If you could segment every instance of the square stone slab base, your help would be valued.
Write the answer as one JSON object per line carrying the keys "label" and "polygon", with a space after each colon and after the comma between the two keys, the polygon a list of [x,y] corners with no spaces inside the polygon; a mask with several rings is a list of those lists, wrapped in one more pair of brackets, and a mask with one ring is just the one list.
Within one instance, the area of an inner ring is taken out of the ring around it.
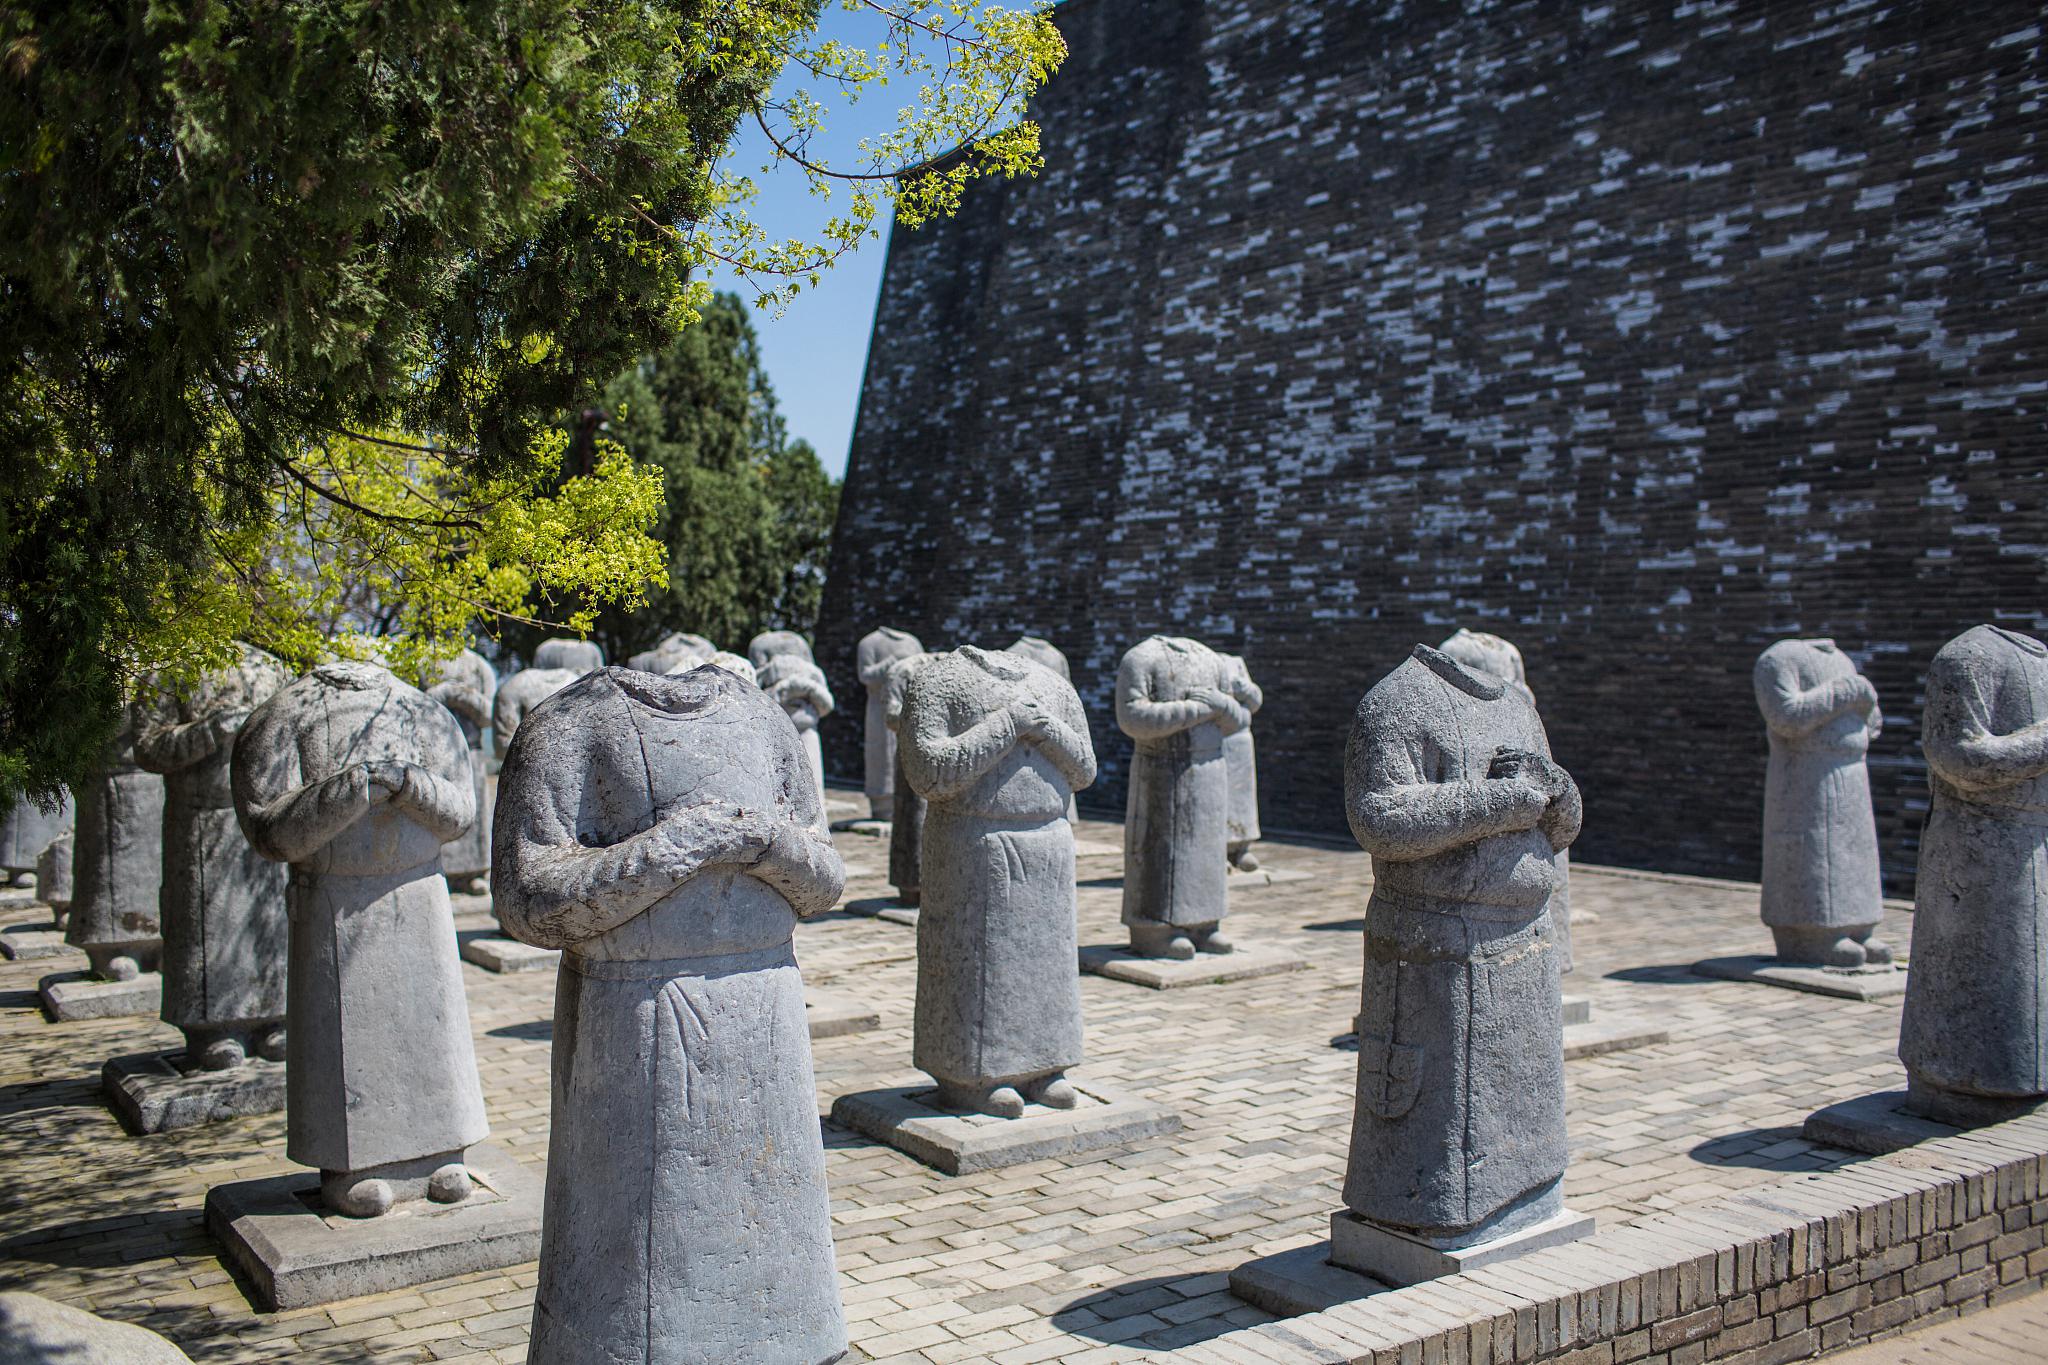
{"label": "square stone slab base", "polygon": [[858,1033],[876,1028],[880,1024],[878,1011],[847,996],[806,987],[805,996],[809,1036],[815,1039]]}
{"label": "square stone slab base", "polygon": [[1867,1002],[1897,997],[1906,993],[1907,971],[1899,967],[1870,971],[1839,971],[1813,966],[1787,966],[1774,957],[1755,955],[1704,960],[1691,965],[1693,973],[1713,978],[1762,984]]}
{"label": "square stone slab base", "polygon": [[1229,1289],[1244,1303],[1280,1317],[1291,1317],[1321,1311],[1388,1290],[1392,1287],[1372,1278],[1329,1263],[1329,1244],[1325,1239],[1303,1247],[1245,1262],[1230,1270]]}
{"label": "square stone slab base", "polygon": [[1901,1090],[1863,1096],[1830,1105],[1807,1116],[1801,1134],[1810,1143],[1871,1155],[1886,1155],[1930,1139],[1957,1135],[1962,1129],[1909,1113],[1903,1108],[1908,1092]]}
{"label": "square stone slab base", "polygon": [[1263,887],[1313,879],[1314,874],[1300,869],[1262,866],[1255,871],[1245,872],[1231,864],[1227,881],[1229,890],[1253,890]]}
{"label": "square stone slab base", "polygon": [[1543,1222],[1507,1235],[1463,1247],[1444,1249],[1367,1221],[1345,1208],[1332,1214],[1330,1250],[1332,1263],[1397,1287],[1416,1284],[1511,1259],[1535,1250],[1564,1244],[1592,1235],[1596,1219],[1564,1209]]}
{"label": "square stone slab base", "polygon": [[1575,1025],[1582,1025],[1590,1022],[1592,1011],[1591,998],[1567,996],[1561,998],[1561,1022],[1567,1029]]}
{"label": "square stone slab base", "polygon": [[845,1094],[835,1101],[831,1113],[832,1121],[889,1145],[951,1176],[996,1169],[1056,1156],[1130,1145],[1141,1138],[1180,1130],[1181,1118],[1157,1103],[1119,1096],[1076,1082],[1082,1102],[1072,1111],[1031,1104],[1021,1118],[1007,1119],[937,1107],[936,1090],[925,1086]]}
{"label": "square stone slab base", "polygon": [[1563,1030],[1564,1058],[1570,1060],[1668,1042],[1670,1037],[1668,1029],[1630,1015],[1603,1015],[1598,1018],[1575,1024],[1568,1023]]}
{"label": "square stone slab base", "polygon": [[834,821],[830,828],[833,833],[848,833],[864,837],[885,839],[891,836],[892,826],[891,821],[868,818],[855,818],[857,819]]}
{"label": "square stone slab base", "polygon": [[126,981],[103,980],[86,971],[46,976],[39,984],[39,994],[45,1011],[51,1019],[60,1022],[138,1015],[158,1015],[161,1009],[162,977],[158,972],[146,972]]}
{"label": "square stone slab base", "polygon": [[560,961],[561,951],[541,948],[512,939],[492,936],[483,936],[466,940],[461,946],[461,955],[464,960],[494,973],[502,974],[555,969]]}
{"label": "square stone slab base", "polygon": [[55,957],[74,951],[65,941],[64,932],[51,922],[34,924],[19,924],[0,929],[0,954],[11,960],[35,960]]}
{"label": "square stone slab base", "polygon": [[471,1197],[454,1206],[412,1201],[379,1218],[355,1219],[331,1213],[318,1201],[319,1173],[312,1171],[216,1186],[207,1193],[204,1222],[231,1262],[247,1276],[263,1309],[271,1310],[319,1305],[534,1260],[539,1251],[543,1182],[493,1144],[470,1147],[466,1160],[477,1187]]}
{"label": "square stone slab base", "polygon": [[1123,850],[1119,844],[1077,837],[1074,841],[1075,857],[1099,857],[1122,856]]}
{"label": "square stone slab base", "polygon": [[906,927],[915,928],[919,922],[920,910],[915,907],[892,906],[878,911],[874,918]]}
{"label": "square stone slab base", "polygon": [[1182,961],[1134,956],[1124,945],[1087,945],[1078,950],[1081,971],[1158,990],[1219,984],[1307,969],[1307,961],[1288,952],[1262,945],[1241,945],[1229,954],[1197,953],[1193,959]]}
{"label": "square stone slab base", "polygon": [[144,1135],[285,1110],[286,1104],[286,1065],[255,1057],[232,1071],[211,1072],[195,1066],[183,1051],[115,1057],[103,1066],[101,1093],[128,1133]]}

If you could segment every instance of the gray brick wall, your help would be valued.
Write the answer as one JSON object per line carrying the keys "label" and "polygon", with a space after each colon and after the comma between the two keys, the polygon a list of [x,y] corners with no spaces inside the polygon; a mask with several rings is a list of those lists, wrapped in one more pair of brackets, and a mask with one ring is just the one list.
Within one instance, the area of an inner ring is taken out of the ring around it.
{"label": "gray brick wall", "polygon": [[860,725],[851,646],[879,621],[914,629],[933,646],[1040,632],[1069,651],[1104,762],[1094,804],[1120,804],[1128,746],[1114,729],[1110,688],[1121,651],[1145,633],[1180,630],[1245,653],[1268,698],[1259,723],[1265,820],[1274,827],[1342,832],[1340,753],[1355,700],[1412,646],[1468,624],[1520,644],[1560,756],[1586,789],[1585,857],[1670,870],[1754,876],[1764,749],[1748,681],[1755,653],[1785,634],[1833,634],[1874,677],[1891,723],[1871,757],[1890,887],[1907,889],[1926,798],[1915,733],[1925,664],[1946,637],[1983,619],[2042,629],[2048,518],[2048,195],[2043,18],[2034,4],[1300,4],[1287,0],[1070,0],[1058,12],[1074,54],[1040,102],[1048,166],[1037,180],[978,189],[957,221],[892,237],[819,635],[845,713],[825,727],[832,768],[857,773]]}

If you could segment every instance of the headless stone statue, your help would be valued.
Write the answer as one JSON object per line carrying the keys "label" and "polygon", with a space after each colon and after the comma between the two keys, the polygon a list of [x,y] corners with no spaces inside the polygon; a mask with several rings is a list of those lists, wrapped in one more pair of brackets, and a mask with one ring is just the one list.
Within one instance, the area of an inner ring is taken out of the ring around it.
{"label": "headless stone statue", "polygon": [[235,666],[205,675],[188,696],[152,698],[138,724],[134,755],[141,767],[164,777],[161,901],[162,1019],[185,1034],[188,1055],[206,1070],[237,1069],[253,1053],[271,1061],[284,1060],[288,930],[285,869],[259,856],[237,822],[229,765],[239,731],[253,711],[291,680],[289,671],[276,658],[243,643]]}
{"label": "headless stone statue", "polygon": [[908,783],[903,770],[900,730],[904,700],[910,680],[932,655],[919,653],[894,659],[885,677],[883,725],[898,739],[892,757],[896,770],[894,789],[894,812],[891,822],[889,852],[889,877],[901,905],[918,906],[921,901],[921,850],[926,811],[925,799]]}
{"label": "headless stone statue", "polygon": [[35,874],[37,858],[50,843],[73,825],[74,811],[71,793],[66,791],[57,810],[47,812],[32,799],[20,798],[0,823],[0,873],[4,873],[6,882],[18,884],[32,880]]}
{"label": "headless stone statue", "polygon": [[[1041,637],[1026,635],[1006,647],[1005,652],[1022,657],[1048,668],[1063,680],[1071,682],[1070,664],[1063,652]],[[1070,824],[1078,821],[1077,802],[1070,797],[1067,814]]]}
{"label": "headless stone statue", "polygon": [[857,673],[868,695],[864,721],[864,793],[869,803],[872,819],[891,820],[895,793],[896,737],[885,725],[887,675],[891,664],[898,659],[923,652],[923,646],[914,634],[883,626],[860,639],[856,652]]}
{"label": "headless stone statue", "polygon": [[78,789],[76,834],[72,861],[73,905],[65,940],[86,953],[97,976],[111,980],[128,980],[158,968],[162,949],[159,921],[159,890],[163,877],[165,779],[140,767],[136,754],[136,737],[143,713],[131,706],[97,773]]}
{"label": "headless stone statue", "polygon": [[797,731],[812,772],[820,819],[825,808],[825,790],[821,744],[818,732],[819,723],[835,709],[835,702],[822,671],[806,657],[787,653],[773,656],[757,666],[758,685],[781,707]]}
{"label": "headless stone statue", "polygon": [[665,675],[680,672],[686,672],[697,663],[708,661],[717,650],[711,642],[698,634],[674,633],[663,638],[654,649],[630,656],[627,666],[637,670]]}
{"label": "headless stone statue", "polygon": [[1344,1203],[1359,1218],[1438,1248],[1470,1245],[1541,1224],[1559,1214],[1567,1155],[1558,963],[1549,908],[1556,875],[1555,853],[1575,839],[1581,818],[1578,789],[1552,760],[1536,710],[1521,692],[1426,645],[1366,694],[1354,720],[1345,757],[1347,811],[1354,835],[1372,856],[1375,882],[1367,911],[1356,1105]]}
{"label": "headless stone statue", "polygon": [[35,898],[50,909],[55,924],[60,928],[65,927],[71,912],[73,897],[72,865],[73,861],[74,835],[72,831],[65,831],[52,841],[37,858]]}
{"label": "headless stone statue", "polygon": [[467,649],[434,669],[426,692],[454,715],[463,732],[469,753],[477,817],[463,834],[443,847],[443,873],[454,890],[474,890],[489,871],[490,791],[486,773],[485,737],[491,726],[497,683],[495,669],[477,652]]}
{"label": "headless stone statue", "polygon": [[561,667],[541,667],[537,665],[503,679],[496,691],[492,711],[492,725],[495,747],[501,761],[529,711],[590,670]]}
{"label": "headless stone statue", "polygon": [[581,678],[521,732],[502,768],[493,885],[506,926],[520,940],[564,951],[556,995],[546,1202],[529,1359],[535,1365],[653,1361],[748,1365],[827,1362],[846,1351],[803,990],[791,945],[795,922],[836,904],[845,871],[824,830],[812,778],[795,732],[767,696],[724,669],[707,666],[669,678],[615,668]]}
{"label": "headless stone statue", "polygon": [[1892,949],[1872,936],[1883,916],[1876,830],[1866,766],[1867,749],[1883,724],[1875,690],[1831,639],[1795,639],[1776,642],[1761,653],[1754,670],[1754,690],[1767,730],[1769,751],[1764,802],[1762,920],[1773,932],[1778,958],[1791,963],[1853,968],[1890,964]]}
{"label": "headless stone statue", "polygon": [[[1223,750],[1229,787],[1227,826],[1227,855],[1231,864],[1246,872],[1257,870],[1259,863],[1250,846],[1261,838],[1258,811],[1255,744],[1249,719],[1243,727],[1223,737]],[[1242,656],[1222,653],[1225,680],[1224,689],[1243,707],[1248,717],[1255,716],[1263,705],[1263,692],[1251,678]]]}
{"label": "headless stone statue", "polygon": [[770,659],[785,655],[794,655],[807,662],[815,662],[811,647],[807,639],[799,633],[785,630],[773,630],[756,635],[749,643],[747,650],[748,659],[758,671],[764,667]]}
{"label": "headless stone statue", "polygon": [[2043,1005],[2043,944],[2048,942],[2048,644],[2001,627],[1982,625],[1955,637],[1936,654],[1928,673],[1921,731],[1934,799],[1921,841],[1908,980],[1898,1051],[1909,1077],[1907,1108],[1940,1121],[1964,1126],[1998,1121],[2032,1109],[2048,1094],[2048,1008]]}
{"label": "headless stone statue", "polygon": [[[725,670],[742,679],[750,685],[758,687],[758,676],[754,667],[746,658],[727,651],[719,650],[713,652],[705,662]],[[671,676],[679,676],[692,671],[700,665],[694,662],[687,662],[671,672]]]}
{"label": "headless stone statue", "polygon": [[1077,971],[1077,909],[1073,833],[1064,815],[1071,792],[1093,782],[1096,766],[1084,713],[1070,683],[1017,656],[970,647],[929,658],[909,678],[899,730],[905,777],[926,803],[913,1062],[934,1077],[947,1104],[1003,1117],[1020,1117],[1027,1101],[1072,1109],[1078,1096],[1063,1074],[1082,1060],[1082,1016]]}
{"label": "headless stone statue", "polygon": [[1222,658],[1196,640],[1155,635],[1126,652],[1117,674],[1116,709],[1119,727],[1135,741],[1128,788],[1122,922],[1129,927],[1133,954],[1186,961],[1198,951],[1227,953],[1235,947],[1216,931],[1227,912],[1227,863],[1229,784],[1222,739],[1250,722],[1244,707],[1229,693]]}
{"label": "headless stone statue", "polygon": [[535,648],[533,663],[536,669],[566,669],[579,676],[604,666],[603,649],[593,641],[566,637],[556,637],[543,642]]}
{"label": "headless stone statue", "polygon": [[291,865],[290,1023],[287,1077],[287,1156],[321,1172],[321,1198],[332,1209],[353,1217],[379,1216],[404,1201],[458,1202],[472,1191],[464,1150],[487,1134],[441,850],[476,817],[468,745],[448,709],[375,663],[329,663],[282,689],[249,718],[234,749],[235,804],[251,842],[264,857]]}

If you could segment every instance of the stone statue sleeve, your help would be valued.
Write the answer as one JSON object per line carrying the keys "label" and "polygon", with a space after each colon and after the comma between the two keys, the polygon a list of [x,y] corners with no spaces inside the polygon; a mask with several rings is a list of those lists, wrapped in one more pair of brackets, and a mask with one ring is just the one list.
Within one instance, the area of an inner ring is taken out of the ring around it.
{"label": "stone statue sleeve", "polygon": [[891,666],[895,661],[895,656],[886,656],[880,648],[864,643],[858,648],[856,664],[858,677],[863,686],[872,688],[884,682]]}
{"label": "stone statue sleeve", "polygon": [[1256,715],[1263,705],[1263,691],[1251,678],[1247,669],[1240,660],[1233,671],[1229,692],[1245,709],[1248,715]]}
{"label": "stone statue sleeve", "polygon": [[2000,670],[1995,662],[1973,655],[1958,657],[1945,650],[1937,654],[1927,675],[1925,708],[1922,719],[1923,747],[1928,763],[1944,780],[1965,791],[1994,791],[2048,772],[2048,722],[2041,722],[2001,736],[1990,729]]}
{"label": "stone statue sleeve", "polygon": [[1126,655],[1119,668],[1115,704],[1118,724],[1125,734],[1136,740],[1162,739],[1191,728],[1209,719],[1212,714],[1207,706],[1192,700],[1159,701],[1153,697],[1154,679],[1146,660],[1134,652]]}
{"label": "stone statue sleeve", "polygon": [[369,812],[370,804],[367,768],[355,763],[319,781],[305,784],[297,741],[300,718],[280,706],[259,707],[239,734],[231,764],[233,793],[240,824],[251,845],[266,859],[287,863],[303,861]]}
{"label": "stone statue sleeve", "polygon": [[1774,657],[1767,651],[1758,661],[1753,677],[1757,703],[1769,729],[1783,738],[1799,738],[1811,733],[1834,716],[1857,707],[1862,699],[1861,675],[1832,679],[1811,689],[1800,689],[1789,662]]}
{"label": "stone statue sleeve", "polygon": [[1492,836],[1535,828],[1548,808],[1541,791],[1511,778],[1450,782],[1430,781],[1421,760],[1428,722],[1416,716],[1418,697],[1408,693],[1387,706],[1370,694],[1353,725],[1345,760],[1346,806],[1353,835],[1368,853],[1393,862],[1429,858]]}
{"label": "stone statue sleeve", "polygon": [[460,717],[481,729],[490,727],[492,719],[492,708],[490,702],[478,688],[457,682],[443,682],[427,690],[427,695]]}
{"label": "stone statue sleeve", "polygon": [[929,801],[946,801],[964,792],[1015,746],[1019,738],[1009,707],[1000,708],[955,734],[953,708],[931,689],[913,685],[907,695],[899,728],[899,751],[906,778],[918,795]]}
{"label": "stone statue sleeve", "polygon": [[135,750],[137,763],[146,770],[158,773],[170,773],[184,770],[212,756],[218,750],[218,732],[209,721],[181,722],[179,707],[167,697],[159,697],[145,707],[136,733]]}
{"label": "stone statue sleeve", "polygon": [[506,737],[514,734],[519,727],[520,721],[518,695],[522,688],[508,686],[500,686],[495,695],[491,711],[491,726],[496,744],[503,746],[508,742]]}
{"label": "stone statue sleeve", "polygon": [[1091,786],[1097,774],[1097,762],[1083,708],[1074,689],[1063,682],[1057,688],[1045,688],[1040,695],[1052,704],[1048,708],[1053,718],[1040,748],[1060,771],[1074,792]]}
{"label": "stone statue sleeve", "polygon": [[775,889],[803,919],[833,908],[844,889],[846,867],[824,830],[823,814],[804,754],[791,743],[780,756],[782,774],[781,789],[790,813],[789,823],[762,860],[747,869],[748,873]]}
{"label": "stone statue sleeve", "polygon": [[466,747],[452,717],[436,709],[419,716],[420,763],[408,765],[404,785],[391,796],[391,804],[434,834],[443,844],[459,838],[479,817]]}

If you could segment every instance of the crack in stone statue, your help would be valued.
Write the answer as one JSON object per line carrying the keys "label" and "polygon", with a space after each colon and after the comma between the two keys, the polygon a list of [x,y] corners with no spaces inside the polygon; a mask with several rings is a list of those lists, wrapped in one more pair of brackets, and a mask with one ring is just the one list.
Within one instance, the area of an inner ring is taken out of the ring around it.
{"label": "crack in stone statue", "polygon": [[1130,931],[1130,951],[1139,956],[1187,960],[1198,952],[1229,953],[1235,946],[1217,931],[1227,912],[1229,781],[1222,740],[1250,723],[1245,707],[1230,693],[1224,660],[1198,640],[1153,635],[1125,653],[1115,688],[1118,726],[1135,741],[1128,786],[1122,921]]}
{"label": "crack in stone statue", "polygon": [[493,881],[504,923],[518,939],[563,952],[556,997],[546,1209],[529,1359],[536,1365],[599,1361],[826,1362],[845,1352],[803,988],[791,945],[796,921],[835,905],[844,880],[797,734],[764,692],[709,664],[671,678],[615,668],[581,678],[523,728],[502,768]]}
{"label": "crack in stone statue", "polygon": [[286,1155],[321,1172],[322,1202],[349,1217],[379,1217],[405,1201],[460,1202],[473,1192],[464,1152],[488,1135],[441,852],[476,818],[468,745],[451,711],[377,663],[326,663],[280,690],[250,716],[234,748],[234,801],[250,841],[265,858],[292,865]]}
{"label": "crack in stone statue", "polygon": [[920,660],[908,681],[899,732],[905,778],[926,803],[913,1061],[937,1081],[941,1099],[949,1106],[1015,1119],[1029,1101],[1071,1109],[1079,1099],[1064,1073],[1083,1059],[1073,833],[1065,815],[1070,795],[1094,781],[1096,763],[1080,699],[1065,679],[1018,656],[970,647]]}
{"label": "crack in stone statue", "polygon": [[87,953],[94,973],[105,980],[125,981],[158,969],[162,949],[158,902],[163,878],[165,779],[139,765],[135,747],[143,716],[141,707],[130,705],[98,771],[77,792],[75,837],[72,866],[72,908],[65,941]]}
{"label": "crack in stone statue", "polygon": [[1794,639],[1776,642],[1759,655],[1753,674],[1755,696],[1767,729],[1769,751],[1764,802],[1761,915],[1774,937],[1777,956],[1786,963],[1848,969],[1891,965],[1892,949],[1872,935],[1884,917],[1876,829],[1866,765],[1866,752],[1883,725],[1876,691],[1830,639]]}
{"label": "crack in stone statue", "polygon": [[884,626],[874,630],[860,640],[856,648],[856,672],[868,695],[864,721],[864,791],[872,819],[891,820],[896,791],[896,737],[886,724],[886,692],[889,667],[900,658],[923,653],[922,643],[911,633]]}
{"label": "crack in stone statue", "polygon": [[236,665],[203,676],[188,697],[161,695],[151,699],[138,725],[135,752],[139,766],[164,777],[160,923],[163,1020],[184,1032],[189,1058],[208,1071],[233,1070],[253,1054],[272,1061],[284,1060],[288,929],[285,869],[267,861],[250,845],[237,819],[230,764],[239,732],[255,710],[292,679],[280,660],[242,643]]}
{"label": "crack in stone statue", "polygon": [[1982,624],[1953,639],[1936,654],[1927,676],[1921,729],[1934,799],[1922,840],[1899,1055],[1908,1072],[1908,1110],[1961,1127],[1999,1121],[2034,1109],[2048,1093],[2048,1006],[2044,1008],[2041,945],[2048,940],[2048,644],[2000,627]]}
{"label": "crack in stone statue", "polygon": [[454,658],[432,669],[426,694],[446,707],[460,724],[469,750],[477,817],[465,832],[443,848],[443,871],[452,889],[474,891],[490,870],[489,832],[491,820],[490,789],[487,781],[484,742],[492,724],[497,678],[491,665],[473,650],[465,649]]}

